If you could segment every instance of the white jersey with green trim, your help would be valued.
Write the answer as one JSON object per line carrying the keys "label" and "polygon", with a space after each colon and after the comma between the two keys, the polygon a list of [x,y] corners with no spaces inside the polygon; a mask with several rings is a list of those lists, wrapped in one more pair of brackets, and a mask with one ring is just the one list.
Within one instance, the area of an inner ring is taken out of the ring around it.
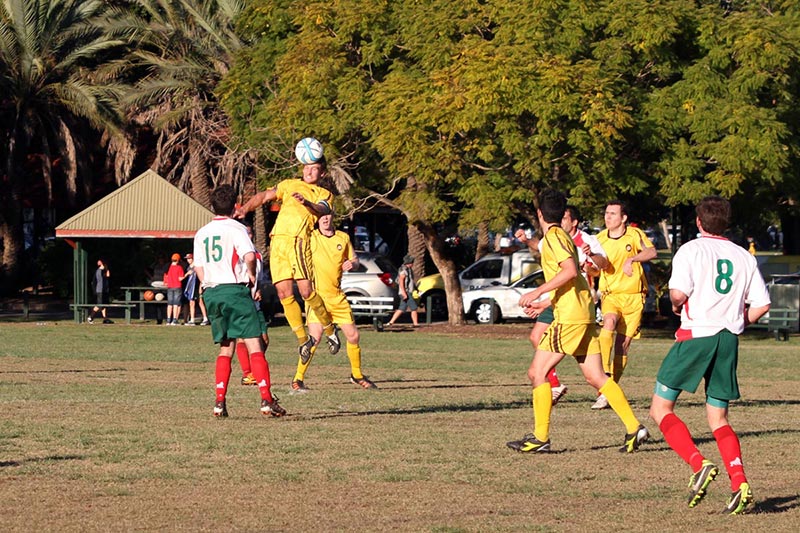
{"label": "white jersey with green trim", "polygon": [[745,329],[744,318],[745,302],[756,308],[770,304],[769,294],[754,257],[746,250],[724,238],[706,235],[682,245],[672,260],[672,272],[668,288],[678,290],[689,296],[681,311],[681,325],[677,336],[679,340],[712,336],[724,329],[738,335]]}
{"label": "white jersey with green trim", "polygon": [[223,284],[247,283],[248,279],[242,279],[242,272],[247,273],[244,264],[244,256],[248,253],[255,253],[255,249],[247,233],[245,226],[235,220],[228,217],[217,217],[197,231],[194,240],[193,251],[195,266],[203,268],[203,287],[208,288]]}

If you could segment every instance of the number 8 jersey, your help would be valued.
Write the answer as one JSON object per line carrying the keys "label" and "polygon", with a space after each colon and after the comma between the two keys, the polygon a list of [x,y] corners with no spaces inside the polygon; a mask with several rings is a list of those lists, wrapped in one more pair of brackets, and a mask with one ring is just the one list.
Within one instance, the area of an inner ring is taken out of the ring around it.
{"label": "number 8 jersey", "polygon": [[679,290],[689,296],[681,311],[680,340],[711,336],[724,329],[738,335],[744,330],[744,307],[746,302],[756,308],[770,303],[768,291],[758,268],[756,259],[746,250],[724,238],[704,235],[681,246],[673,259],[669,288]]}

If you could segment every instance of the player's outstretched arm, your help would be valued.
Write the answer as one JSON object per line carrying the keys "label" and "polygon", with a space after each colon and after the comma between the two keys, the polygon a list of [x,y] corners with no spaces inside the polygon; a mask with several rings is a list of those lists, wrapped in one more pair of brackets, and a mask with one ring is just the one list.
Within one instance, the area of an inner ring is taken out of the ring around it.
{"label": "player's outstretched arm", "polygon": [[236,209],[234,213],[234,218],[243,218],[246,214],[267,203],[273,201],[277,198],[277,192],[276,188],[271,188],[256,194],[241,206]]}

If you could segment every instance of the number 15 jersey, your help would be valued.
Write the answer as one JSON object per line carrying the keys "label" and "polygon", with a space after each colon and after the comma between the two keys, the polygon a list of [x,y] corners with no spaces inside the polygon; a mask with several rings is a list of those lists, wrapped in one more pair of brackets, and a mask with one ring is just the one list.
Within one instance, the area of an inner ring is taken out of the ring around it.
{"label": "number 15 jersey", "polygon": [[744,306],[746,301],[755,308],[770,304],[769,294],[754,257],[746,250],[722,237],[704,236],[682,245],[673,258],[669,288],[679,290],[689,296],[681,311],[681,338],[709,337],[724,329],[738,335],[744,330]]}

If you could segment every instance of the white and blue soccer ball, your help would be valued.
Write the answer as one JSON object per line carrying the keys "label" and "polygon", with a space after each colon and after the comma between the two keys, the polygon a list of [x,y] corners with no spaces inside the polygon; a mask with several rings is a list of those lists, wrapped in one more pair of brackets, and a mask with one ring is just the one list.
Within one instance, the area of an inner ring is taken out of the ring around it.
{"label": "white and blue soccer ball", "polygon": [[312,164],[317,162],[322,159],[324,152],[322,144],[315,138],[308,137],[300,140],[295,147],[295,155],[300,163],[305,164]]}

